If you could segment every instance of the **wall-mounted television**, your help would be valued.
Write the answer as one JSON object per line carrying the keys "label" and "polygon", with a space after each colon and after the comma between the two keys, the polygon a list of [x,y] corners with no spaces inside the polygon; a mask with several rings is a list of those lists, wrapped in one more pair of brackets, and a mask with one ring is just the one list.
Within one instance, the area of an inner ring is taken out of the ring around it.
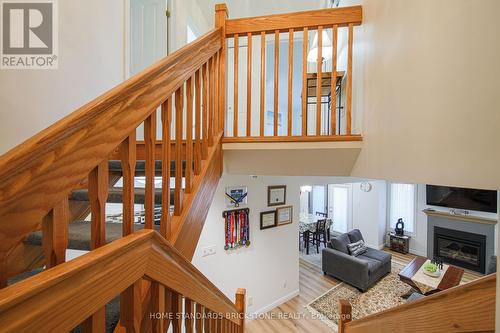
{"label": "wall-mounted television", "polygon": [[427,205],[431,205],[445,207],[460,209],[497,213],[497,191],[476,189],[462,188],[430,185],[426,185],[426,197]]}

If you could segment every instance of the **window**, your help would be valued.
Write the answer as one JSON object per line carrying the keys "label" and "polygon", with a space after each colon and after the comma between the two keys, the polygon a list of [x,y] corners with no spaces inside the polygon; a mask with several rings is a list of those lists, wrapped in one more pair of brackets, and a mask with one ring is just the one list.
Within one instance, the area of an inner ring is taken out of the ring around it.
{"label": "window", "polygon": [[408,233],[415,233],[415,212],[416,190],[416,186],[413,184],[402,184],[394,183],[390,185],[389,218],[389,223],[390,229],[394,229],[399,218],[402,218],[404,223],[404,230]]}

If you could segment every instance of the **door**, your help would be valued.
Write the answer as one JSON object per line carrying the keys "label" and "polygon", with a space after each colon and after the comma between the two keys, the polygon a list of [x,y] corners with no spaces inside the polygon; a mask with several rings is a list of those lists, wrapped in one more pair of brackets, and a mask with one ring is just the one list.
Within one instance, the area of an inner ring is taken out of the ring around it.
{"label": "door", "polygon": [[[129,35],[128,52],[129,56],[128,65],[128,77],[132,76],[140,72],[149,66],[157,62],[167,55],[167,0],[128,0],[130,4],[129,21],[129,27],[128,31]],[[143,127],[142,123],[137,130],[137,140],[144,140]],[[161,126],[157,126],[157,138],[161,138],[162,134]],[[160,119],[161,109],[157,108],[157,119]]]}
{"label": "door", "polygon": [[136,74],[159,60],[167,55],[167,0],[130,0],[130,76]]}
{"label": "door", "polygon": [[333,222],[331,229],[335,232],[340,233],[344,233],[348,231],[352,228],[352,211],[351,188],[349,185],[345,185],[329,184],[328,187],[328,216]]}
{"label": "door", "polygon": [[313,185],[312,190],[312,214],[321,213],[325,213],[326,209],[326,186],[320,185]]}

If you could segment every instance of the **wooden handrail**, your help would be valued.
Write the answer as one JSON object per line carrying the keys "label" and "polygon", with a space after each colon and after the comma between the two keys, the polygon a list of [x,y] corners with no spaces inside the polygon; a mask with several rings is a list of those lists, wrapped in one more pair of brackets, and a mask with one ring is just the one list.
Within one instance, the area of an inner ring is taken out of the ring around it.
{"label": "wooden handrail", "polygon": [[226,28],[225,33],[227,37],[231,37],[235,34],[243,35],[249,33],[256,34],[264,31],[267,33],[273,33],[277,30],[281,32],[288,32],[290,28],[301,32],[305,27],[314,28],[327,25],[348,26],[349,24],[360,25],[362,21],[362,6],[352,6],[333,9],[327,9],[315,10],[292,13],[279,14],[264,16],[246,18],[230,19],[226,20]]}
{"label": "wooden handrail", "polygon": [[4,268],[7,255],[28,233],[40,229],[42,219],[76,187],[121,144],[160,105],[190,78],[199,68],[205,64],[220,50],[222,29],[218,28],[210,32],[140,73],[84,106],[0,157],[0,283],[5,283],[6,277]]}
{"label": "wooden handrail", "polygon": [[222,140],[223,143],[248,143],[257,142],[261,143],[266,142],[317,142],[340,141],[362,141],[363,137],[360,135],[343,135],[341,136],[275,136],[253,137],[224,137]]}
{"label": "wooden handrail", "polygon": [[146,277],[217,313],[228,315],[226,319],[239,326],[243,324],[239,315],[241,308],[231,301],[214,285],[173,247],[156,232],[151,230],[143,230],[106,245],[83,256],[55,267],[4,289],[0,290],[0,321],[2,325],[2,332],[31,332],[68,331],[100,309],[112,299],[141,278]]}
{"label": "wooden handrail", "polygon": [[390,332],[407,333],[422,332],[428,333],[449,332],[493,332],[495,328],[495,311],[496,277],[495,273],[466,284],[443,291],[400,306],[348,322],[339,322],[339,327],[343,328],[343,333],[375,333]]}

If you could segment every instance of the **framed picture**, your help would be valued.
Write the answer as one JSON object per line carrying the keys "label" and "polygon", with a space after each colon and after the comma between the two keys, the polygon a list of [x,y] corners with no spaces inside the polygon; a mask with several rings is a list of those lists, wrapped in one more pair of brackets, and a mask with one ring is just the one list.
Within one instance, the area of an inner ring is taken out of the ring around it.
{"label": "framed picture", "polygon": [[290,224],[293,222],[293,207],[291,206],[287,206],[283,207],[277,208],[276,212],[277,218],[277,225],[279,226],[283,225]]}
{"label": "framed picture", "polygon": [[276,212],[274,209],[273,211],[269,211],[263,212],[260,213],[260,230],[276,227]]}
{"label": "framed picture", "polygon": [[277,206],[286,204],[286,185],[278,185],[274,186],[268,186],[268,206]]}

